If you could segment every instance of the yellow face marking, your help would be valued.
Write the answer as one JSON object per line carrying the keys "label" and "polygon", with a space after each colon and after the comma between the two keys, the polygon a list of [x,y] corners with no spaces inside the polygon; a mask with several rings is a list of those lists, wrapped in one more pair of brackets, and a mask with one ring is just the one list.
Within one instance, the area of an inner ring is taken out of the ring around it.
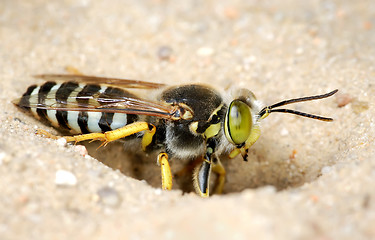
{"label": "yellow face marking", "polygon": [[[221,128],[221,122],[214,124],[212,124],[207,128],[203,134],[203,136],[207,139],[215,136],[220,132]],[[224,104],[220,104],[213,112],[208,120],[209,123],[216,114],[217,116],[218,110],[219,112],[222,108]]]}
{"label": "yellow face marking", "polygon": [[204,133],[204,135],[206,138],[207,139],[213,137],[217,135],[221,129],[221,123],[216,123],[218,124],[213,124],[208,127]]}

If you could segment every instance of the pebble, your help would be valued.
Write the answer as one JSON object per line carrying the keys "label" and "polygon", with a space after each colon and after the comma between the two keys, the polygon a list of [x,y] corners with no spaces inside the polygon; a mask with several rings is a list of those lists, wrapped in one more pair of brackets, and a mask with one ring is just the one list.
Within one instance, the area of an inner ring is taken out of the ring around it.
{"label": "pebble", "polygon": [[196,53],[199,56],[203,56],[205,57],[210,56],[214,53],[214,49],[209,47],[202,47],[198,49]]}
{"label": "pebble", "polygon": [[282,136],[286,136],[290,134],[289,133],[288,129],[284,128],[282,128],[280,132],[281,137]]}
{"label": "pebble", "polygon": [[65,147],[67,143],[67,140],[64,138],[58,138],[60,139],[56,139],[58,140],[56,141],[58,146]]}
{"label": "pebble", "polygon": [[99,201],[103,204],[110,207],[117,207],[119,206],[121,202],[121,198],[116,190],[113,188],[106,186],[107,187],[102,187],[102,188],[98,190],[97,194],[99,198]]}
{"label": "pebble", "polygon": [[158,50],[157,54],[160,60],[162,60],[166,61],[170,60],[171,56],[172,56],[173,52],[172,48],[168,46],[161,46]]}
{"label": "pebble", "polygon": [[344,93],[339,93],[338,95],[337,93],[336,100],[337,106],[340,107],[340,108],[345,106],[353,101],[353,97],[351,95]]}
{"label": "pebble", "polygon": [[328,173],[332,171],[332,167],[328,166],[326,166],[322,168],[321,171],[321,172],[323,175]]}
{"label": "pebble", "polygon": [[162,193],[162,189],[158,188],[156,189],[155,189],[154,193],[157,195],[161,195]]}
{"label": "pebble", "polygon": [[55,175],[55,184],[58,186],[75,186],[77,183],[77,179],[75,175],[71,172],[66,170],[58,170]]}
{"label": "pebble", "polygon": [[295,52],[296,52],[297,55],[300,55],[304,53],[304,49],[300,47],[298,47]]}
{"label": "pebble", "polygon": [[76,145],[74,148],[74,150],[80,154],[81,156],[86,157],[88,154],[87,148],[85,146],[81,145]]}

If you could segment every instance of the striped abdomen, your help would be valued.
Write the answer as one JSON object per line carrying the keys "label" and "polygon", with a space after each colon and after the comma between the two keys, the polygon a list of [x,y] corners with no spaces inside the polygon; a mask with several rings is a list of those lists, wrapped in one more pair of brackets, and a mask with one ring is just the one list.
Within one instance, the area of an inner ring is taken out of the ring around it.
{"label": "striped abdomen", "polygon": [[[59,83],[51,82],[47,82],[40,86],[34,85],[29,87],[22,97],[14,102],[17,106],[31,113],[37,118],[46,121],[55,127],[75,133],[103,132],[113,130],[124,126],[130,123],[137,121],[138,115],[112,112],[86,111],[81,109],[91,107],[99,107],[104,103],[98,99],[106,100],[117,99],[123,97],[136,97],[123,89],[111,87],[106,85],[86,84],[71,82]],[[73,109],[80,109],[79,112]]]}

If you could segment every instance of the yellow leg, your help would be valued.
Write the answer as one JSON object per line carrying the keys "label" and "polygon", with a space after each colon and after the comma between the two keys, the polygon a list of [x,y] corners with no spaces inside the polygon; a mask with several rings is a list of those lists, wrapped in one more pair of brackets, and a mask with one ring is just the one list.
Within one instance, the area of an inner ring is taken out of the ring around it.
{"label": "yellow leg", "polygon": [[163,190],[171,190],[172,188],[172,175],[170,167],[168,160],[168,155],[165,153],[160,153],[158,156],[158,164],[160,165],[161,169],[162,187]]}
{"label": "yellow leg", "polygon": [[204,198],[209,197],[209,181],[210,177],[211,169],[212,166],[210,161],[204,158],[200,165],[198,165],[195,169],[193,173],[193,182],[196,193],[200,196]]}
{"label": "yellow leg", "polygon": [[[131,135],[142,131],[149,130],[149,126],[151,125],[146,122],[135,122],[121,128],[110,131],[109,131],[102,133],[93,133],[71,136],[65,136],[61,138],[64,138],[69,142],[79,142],[87,140],[98,140],[103,141],[102,145],[99,147],[103,146],[106,146],[109,142],[117,140]],[[43,135],[48,138],[57,139],[61,137],[59,137],[55,136],[43,130],[39,130],[38,129],[37,134]],[[155,128],[152,124],[153,128]]]}
{"label": "yellow leg", "polygon": [[225,180],[226,172],[224,167],[220,161],[219,158],[215,158],[216,161],[213,161],[212,171],[216,173],[218,175],[217,177],[215,189],[214,193],[217,194],[222,194],[224,186]]}
{"label": "yellow leg", "polygon": [[54,135],[42,129],[37,129],[35,133],[38,135],[43,136],[43,137],[52,139],[56,140],[60,138],[61,138],[61,137]]}
{"label": "yellow leg", "polygon": [[153,137],[156,131],[156,127],[152,125],[152,129],[148,131],[145,131],[145,132],[142,138],[142,150],[145,151],[146,151],[147,146],[151,144],[152,142]]}

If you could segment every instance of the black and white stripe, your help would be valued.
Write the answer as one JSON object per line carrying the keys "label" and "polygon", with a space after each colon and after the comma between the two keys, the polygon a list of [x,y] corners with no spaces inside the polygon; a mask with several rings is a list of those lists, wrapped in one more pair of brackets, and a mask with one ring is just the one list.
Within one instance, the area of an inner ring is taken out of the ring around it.
{"label": "black and white stripe", "polygon": [[[100,91],[103,91],[103,87],[99,86],[101,85],[95,85],[91,84],[84,86],[84,87],[78,94],[76,99],[78,103],[83,105],[88,104],[90,99],[92,96]],[[88,133],[90,132],[88,128],[88,118],[89,120],[88,112],[86,112],[82,111],[78,113],[77,119],[77,123],[80,129],[81,133]],[[73,115],[73,114],[74,113],[70,114]]]}
{"label": "black and white stripe", "polygon": [[[44,103],[47,96],[48,92],[50,92],[51,88],[57,84],[54,82],[47,82],[41,86],[40,87],[38,93],[38,104]],[[47,112],[47,111],[48,110],[44,109],[37,108],[36,111],[41,120],[46,121],[48,121]]]}
{"label": "black and white stripe", "polygon": [[104,85],[88,84],[79,84],[75,82],[66,82],[61,84],[53,82],[47,82],[40,86],[34,85],[29,87],[26,92],[15,104],[20,107],[30,112],[36,117],[42,120],[49,122],[52,126],[76,133],[104,132],[116,129],[138,120],[138,115],[119,113],[91,112],[82,111],[56,110],[47,109],[49,107],[65,108],[83,107],[89,105],[99,106],[101,104],[95,99],[100,98],[108,98],[135,97],[135,96],[121,89]]}
{"label": "black and white stripe", "polygon": [[[57,103],[57,107],[63,107],[67,105],[68,98],[73,91],[80,86],[77,83],[73,82],[67,82],[62,84],[61,84],[60,88],[56,91],[55,98]],[[68,122],[68,111],[61,110],[57,110],[56,113],[56,117],[60,127],[67,130],[71,130],[71,129]]]}

